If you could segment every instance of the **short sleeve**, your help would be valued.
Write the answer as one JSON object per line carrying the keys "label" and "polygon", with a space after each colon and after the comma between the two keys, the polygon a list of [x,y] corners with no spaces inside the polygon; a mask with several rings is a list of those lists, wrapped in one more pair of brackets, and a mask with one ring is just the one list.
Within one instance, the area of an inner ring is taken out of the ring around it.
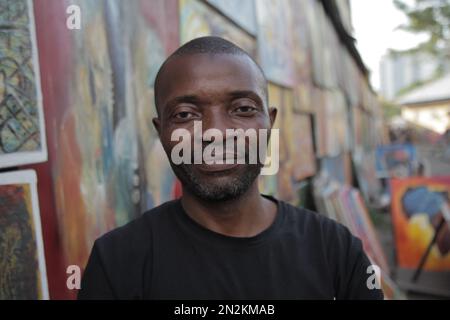
{"label": "short sleeve", "polygon": [[96,241],[91,252],[90,256],[83,275],[81,283],[81,287],[78,293],[78,300],[98,300],[115,299],[112,289],[104,269],[104,264],[102,260],[99,252],[98,245],[97,241]]}
{"label": "short sleeve", "polygon": [[341,244],[345,244],[345,246],[341,248],[342,252],[338,258],[339,269],[338,274],[339,279],[336,299],[369,300],[382,300],[384,297],[383,293],[380,287],[380,283],[375,280],[375,272],[373,267],[371,268],[372,264],[363,249],[361,240],[355,237],[345,228],[344,234],[342,235],[345,239],[340,240]]}

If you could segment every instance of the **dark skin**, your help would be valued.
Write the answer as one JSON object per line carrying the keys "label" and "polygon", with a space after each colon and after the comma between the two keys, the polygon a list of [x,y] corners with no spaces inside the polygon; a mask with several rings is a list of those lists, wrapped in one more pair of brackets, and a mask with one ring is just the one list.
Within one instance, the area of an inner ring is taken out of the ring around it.
{"label": "dark skin", "polygon": [[[159,116],[153,122],[164,148],[170,159],[171,150],[178,141],[171,141],[171,134],[176,129],[185,127],[193,136],[194,121],[202,121],[203,132],[210,128],[220,129],[225,137],[225,129],[271,129],[278,111],[274,108],[268,108],[264,89],[265,81],[253,61],[244,55],[202,53],[171,57],[160,76],[158,102]],[[258,187],[258,178],[256,178],[247,190],[241,196],[225,201],[205,201],[183,186],[182,205],[188,215],[195,221],[206,228],[224,235],[236,237],[252,237],[267,229],[275,219],[277,208],[275,203],[261,196]],[[238,177],[246,170],[246,164],[232,165],[202,165],[191,165],[190,169],[206,184],[226,183],[230,179]]]}

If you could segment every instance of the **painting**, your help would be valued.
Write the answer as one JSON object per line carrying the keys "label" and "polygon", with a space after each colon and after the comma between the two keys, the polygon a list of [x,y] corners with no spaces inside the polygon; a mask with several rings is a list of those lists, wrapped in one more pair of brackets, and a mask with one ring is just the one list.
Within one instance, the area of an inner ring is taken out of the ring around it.
{"label": "painting", "polygon": [[319,6],[322,13],[320,15],[322,27],[323,35],[322,33],[323,41],[323,45],[322,49],[324,69],[323,82],[323,86],[329,89],[333,89],[333,90],[338,88],[338,70],[341,66],[340,58],[339,41],[337,34],[331,21],[327,15],[324,11],[322,7],[322,3],[318,2],[317,3]]}
{"label": "painting", "polygon": [[325,27],[324,23],[325,17],[325,13],[321,3],[317,1],[310,1],[311,3],[307,8],[307,15],[308,19],[309,31],[311,42],[312,71],[313,81],[315,85],[319,87],[326,88],[327,84],[325,78],[326,71],[325,58]]}
{"label": "painting", "polygon": [[407,177],[414,174],[417,160],[417,154],[415,146],[411,144],[392,144],[390,145],[381,145],[376,147],[376,167],[377,175],[382,178],[391,177]]}
{"label": "painting", "polygon": [[377,177],[376,173],[375,164],[375,152],[372,150],[367,150],[361,147],[356,147],[352,154],[352,158],[354,165],[356,178],[361,191],[364,197],[369,203],[373,203],[377,199],[378,199],[382,191],[382,187],[381,180]]}
{"label": "painting", "polygon": [[261,66],[264,71],[267,78],[271,81],[282,86],[291,87],[295,84],[295,71],[293,51],[294,46],[291,32],[287,32],[287,30],[293,30],[290,3],[288,0],[258,0],[257,5],[258,37],[258,45],[260,61]]}
{"label": "painting", "polygon": [[297,182],[315,174],[316,170],[315,156],[313,142],[313,135],[310,115],[304,114],[293,114],[293,119],[294,125],[292,129],[292,136],[291,138],[294,144],[292,156],[294,164],[293,169],[293,177]]}
{"label": "painting", "polygon": [[347,99],[351,108],[356,108],[359,104],[359,88],[360,84],[358,80],[358,74],[359,70],[355,62],[341,42],[341,47],[342,65],[340,69],[340,75],[338,75],[342,78],[338,81],[345,87],[343,89],[345,93]]}
{"label": "painting", "polygon": [[228,40],[239,46],[254,58],[256,58],[256,39],[246,32],[229,21],[206,4],[198,0],[179,0],[180,20],[180,42],[183,44],[195,38],[209,35],[218,36]]}
{"label": "painting", "polygon": [[416,269],[423,258],[425,262],[423,270],[432,271],[450,271],[450,175],[440,177],[423,177],[397,178],[391,179],[392,205],[391,215],[393,223],[398,266],[402,268]]}
{"label": "painting", "polygon": [[314,88],[311,81],[302,81],[297,83],[293,88],[295,103],[294,104],[294,111],[300,113],[313,113],[315,105],[313,96],[314,94]]}
{"label": "painting", "polygon": [[322,157],[327,155],[327,144],[326,109],[326,91],[316,86],[313,86],[312,93],[312,99],[314,111],[314,121],[315,123],[314,128],[314,132],[316,147],[316,151],[317,157]]}
{"label": "painting", "polygon": [[13,1],[5,0],[0,0],[0,168],[17,166],[27,164],[41,162],[47,160],[47,154],[43,113],[38,54],[36,42],[34,18],[32,1],[24,0]]}
{"label": "painting", "polygon": [[230,19],[251,35],[256,36],[257,29],[256,20],[255,4],[254,0],[248,0],[244,1],[238,0],[207,0],[207,2],[214,6]]}
{"label": "painting", "polygon": [[294,59],[296,83],[312,83],[312,69],[311,40],[310,27],[308,23],[308,18],[307,14],[311,11],[311,6],[314,5],[311,0],[295,1],[290,0],[289,3],[292,14],[292,40],[294,53],[293,58]]}
{"label": "painting", "polygon": [[37,191],[37,181],[35,171],[31,170],[22,170],[0,174],[0,293],[0,300],[48,299],[47,279],[39,210]]}
{"label": "painting", "polygon": [[347,116],[347,107],[345,98],[343,94],[340,90],[328,90],[326,96],[326,132],[327,136],[326,140],[327,142],[326,146],[327,154],[331,156],[335,156],[345,151],[349,151],[350,141],[348,130],[349,124]]}
{"label": "painting", "polygon": [[324,214],[346,226],[354,236],[358,237],[362,243],[364,251],[372,263],[380,267],[381,273],[381,285],[385,295],[385,299],[404,299],[402,292],[390,277],[390,270],[387,259],[373,223],[363,199],[359,191],[348,185],[343,185],[327,175],[322,174],[317,176],[313,179],[313,191],[316,205],[320,213]]}
{"label": "painting", "polygon": [[[152,123],[152,118],[156,115],[153,85],[156,74],[164,59],[178,47],[178,1],[169,1],[150,3],[144,0],[120,1],[70,1],[70,3],[79,5],[83,15],[81,30],[73,31],[58,27],[59,20],[53,21],[50,16],[65,16],[65,4],[54,1],[39,12],[41,24],[37,34],[45,54],[42,60],[45,65],[46,78],[45,83],[47,103],[46,119],[52,134],[49,155],[53,185],[53,192],[55,201],[55,207],[65,260],[67,264],[74,264],[84,267],[95,239],[113,228],[123,225],[149,209],[179,195],[176,180]],[[175,21],[167,27],[167,20]]]}

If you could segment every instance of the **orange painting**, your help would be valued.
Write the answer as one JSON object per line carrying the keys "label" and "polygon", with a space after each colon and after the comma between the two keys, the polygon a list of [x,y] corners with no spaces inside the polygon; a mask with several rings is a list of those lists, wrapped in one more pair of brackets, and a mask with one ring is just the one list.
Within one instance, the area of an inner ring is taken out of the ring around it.
{"label": "orange painting", "polygon": [[450,180],[450,176],[446,177],[437,177],[431,178],[417,177],[402,179],[391,179],[392,197],[392,218],[394,229],[398,263],[399,267],[416,269],[422,257],[426,251],[437,231],[439,232],[424,266],[424,270],[435,271],[446,271],[450,270],[450,238],[449,225],[448,214],[449,210]]}

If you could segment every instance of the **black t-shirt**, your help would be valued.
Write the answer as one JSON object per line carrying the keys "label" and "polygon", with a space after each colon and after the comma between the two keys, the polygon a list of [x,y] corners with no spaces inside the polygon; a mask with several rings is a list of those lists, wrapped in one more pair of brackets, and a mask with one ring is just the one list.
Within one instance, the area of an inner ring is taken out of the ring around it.
{"label": "black t-shirt", "polygon": [[147,212],[137,219],[104,235],[96,241],[84,273],[78,298],[83,299],[335,299],[383,299],[382,290],[368,288],[367,283],[369,276],[367,269],[370,263],[363,250],[360,240],[351,235],[347,228],[322,215],[267,197],[277,203],[278,208],[276,217],[270,227],[254,237],[231,237],[220,234],[203,227],[187,215],[179,200],[170,201]]}

